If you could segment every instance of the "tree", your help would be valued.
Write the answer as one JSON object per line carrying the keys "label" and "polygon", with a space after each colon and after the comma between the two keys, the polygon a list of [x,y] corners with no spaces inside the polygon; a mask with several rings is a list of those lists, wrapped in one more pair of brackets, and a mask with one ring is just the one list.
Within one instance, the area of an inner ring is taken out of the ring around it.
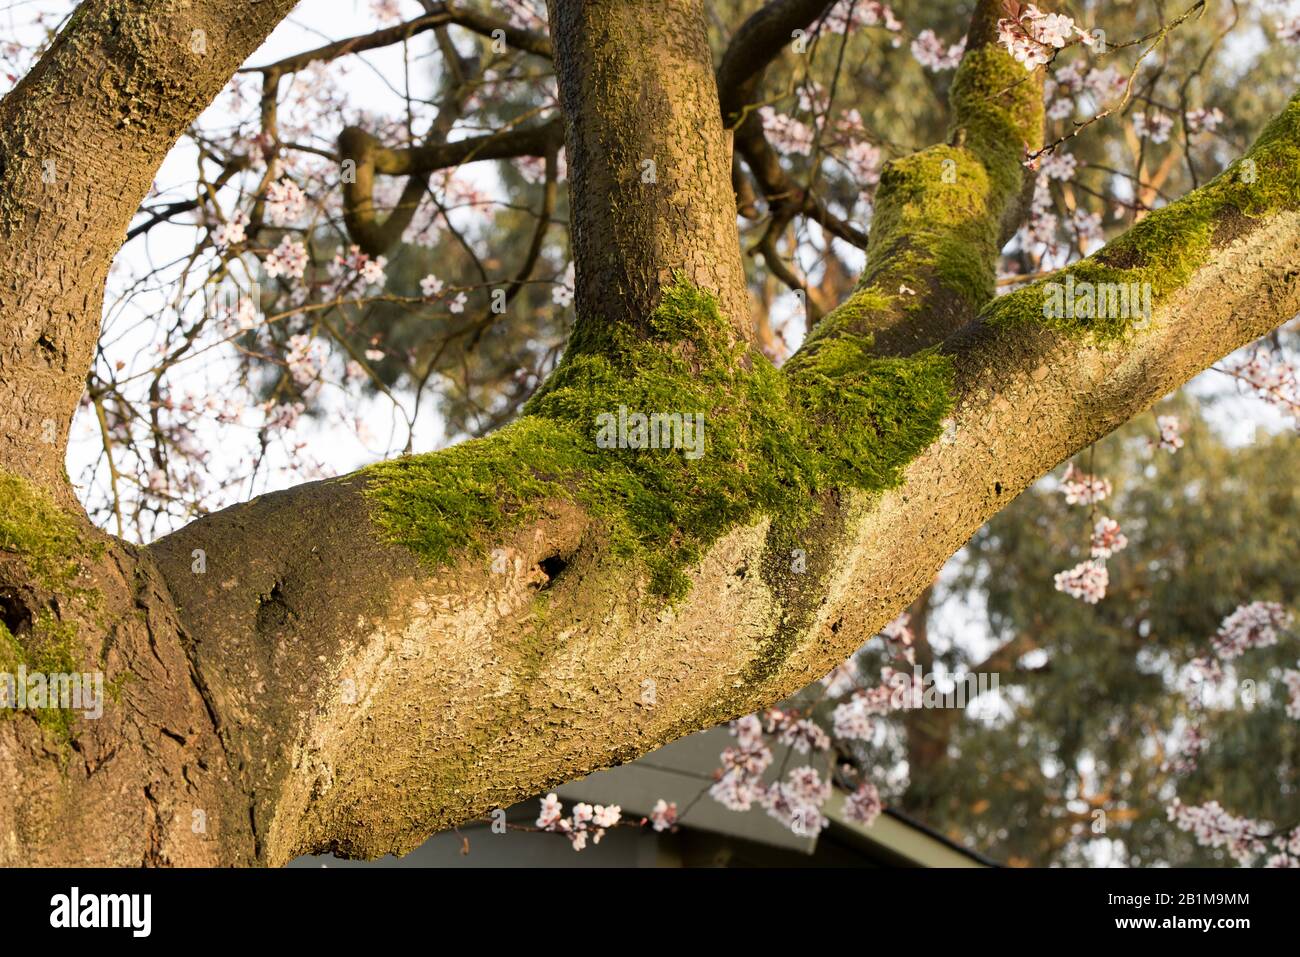
{"label": "tree", "polygon": [[946,633],[936,649],[926,639],[926,607],[912,609],[918,656],[939,660],[947,674],[997,672],[1007,716],[992,722],[977,711],[911,711],[900,714],[909,778],[897,805],[1001,860],[1073,866],[1101,858],[1136,865],[1211,865],[1219,859],[1170,823],[1165,809],[1175,795],[1191,805],[1213,800],[1250,817],[1295,824],[1296,724],[1285,712],[1287,695],[1266,692],[1298,658],[1294,639],[1236,660],[1235,694],[1207,695],[1206,748],[1195,768],[1181,769],[1175,752],[1180,724],[1194,718],[1198,696],[1187,682],[1190,662],[1206,654],[1219,623],[1240,604],[1295,595],[1295,550],[1275,534],[1295,522],[1294,436],[1282,434],[1238,448],[1225,444],[1190,401],[1160,407],[1187,422],[1187,448],[1172,454],[1153,445],[1150,424],[1139,420],[1120,429],[1083,456],[1115,483],[1115,495],[1101,509],[1120,519],[1130,541],[1112,560],[1107,598],[1093,606],[1053,592],[1050,568],[1072,563],[1088,519],[1085,509],[1067,504],[1059,489],[1037,484],[975,534],[955,574],[939,587],[941,596],[966,596],[970,607],[984,610],[997,644],[983,656],[972,655]]}
{"label": "tree", "polygon": [[[453,25],[554,64],[563,116],[576,317],[563,357],[514,421],[484,438],[273,493],[197,519],[143,548],[97,530],[79,507],[63,469],[66,443],[96,346],[107,271],[166,153],[294,4],[288,0],[154,4],[133,0],[84,0],[0,107],[0,417],[5,422],[0,525],[0,646],[12,671],[103,672],[112,693],[98,721],[24,713],[0,723],[3,861],[35,863],[280,863],[306,850],[365,856],[408,850],[434,831],[779,699],[825,673],[911,601],[957,548],[1032,481],[1220,358],[1300,312],[1294,252],[1300,231],[1300,98],[1267,124],[1243,158],[1179,200],[1147,213],[1093,256],[995,299],[998,256],[1030,210],[1034,165],[1045,157],[1041,60],[1086,35],[1027,11],[979,0],[949,94],[953,127],[942,143],[892,161],[880,173],[862,277],[778,370],[757,347],[736,223],[758,190],[776,222],[762,250],[769,271],[781,274],[778,237],[796,215],[850,241],[862,238],[816,190],[791,181],[754,118],[766,66],[829,14],[825,2],[774,0],[751,14],[729,40],[716,68],[701,0],[550,2],[548,34],[491,18],[476,7],[426,2],[422,19],[344,44],[337,52]],[[337,152],[343,223],[357,250],[339,256],[342,276],[366,278],[411,218],[431,175],[467,159],[540,155],[553,193],[562,123],[553,117],[454,141],[447,135],[469,92],[452,83],[425,140],[393,148],[357,126],[343,130]],[[1149,310],[1047,307],[1069,289],[1145,289]],[[283,147],[273,127],[283,63],[263,69],[262,113],[273,152]],[[212,240],[233,247],[265,227],[262,206]],[[375,211],[376,176],[407,177],[385,221]],[[302,272],[292,239],[275,250],[276,273]],[[501,287],[512,299],[526,288],[531,265]],[[1156,44],[1204,4],[1144,40]],[[474,70],[452,47],[447,68]],[[268,163],[258,203],[276,179]]]}

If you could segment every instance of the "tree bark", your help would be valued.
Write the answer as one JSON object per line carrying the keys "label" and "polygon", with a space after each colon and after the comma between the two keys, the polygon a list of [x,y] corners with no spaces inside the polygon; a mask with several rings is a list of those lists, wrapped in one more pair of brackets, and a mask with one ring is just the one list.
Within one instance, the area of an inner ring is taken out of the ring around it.
{"label": "tree bark", "polygon": [[576,279],[577,326],[569,348],[580,348],[611,326],[639,327],[659,303],[662,288],[679,276],[715,294],[738,339],[746,342],[752,335],[730,180],[732,140],[723,127],[701,0],[670,0],[650,5],[630,0],[549,0],[557,76],[567,128],[572,240]]}

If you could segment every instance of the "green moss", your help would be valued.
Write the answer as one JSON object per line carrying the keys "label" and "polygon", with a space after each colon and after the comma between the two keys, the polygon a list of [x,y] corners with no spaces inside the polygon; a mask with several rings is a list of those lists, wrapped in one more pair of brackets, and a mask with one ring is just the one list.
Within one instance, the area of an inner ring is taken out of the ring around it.
{"label": "green moss", "polygon": [[[463,549],[483,554],[500,535],[527,520],[548,497],[578,502],[608,527],[612,548],[643,561],[653,592],[673,599],[684,595],[689,583],[684,571],[724,532],[764,515],[796,523],[813,512],[817,494],[830,489],[878,490],[899,483],[904,465],[936,437],[950,404],[951,369],[946,359],[931,353],[903,360],[871,357],[868,338],[845,336],[812,348],[788,374],[733,340],[712,296],[680,280],[666,289],[661,303],[640,330],[607,329],[608,347],[602,352],[571,351],[520,420],[490,437],[440,452],[382,463],[365,471],[375,522],[391,540],[409,547],[432,567],[442,566]],[[621,407],[631,412],[703,415],[703,455],[689,458],[681,448],[598,448],[599,416],[618,416]],[[849,300],[849,311],[873,307],[868,296]]]}
{"label": "green moss", "polygon": [[999,248],[997,216],[991,213],[998,201],[991,193],[991,183],[985,166],[970,149],[938,145],[889,164],[882,175],[867,254],[868,264],[860,282],[863,288],[873,286],[895,293],[904,285],[918,292],[928,288],[932,280],[964,301],[976,311],[994,294],[994,264]]}
{"label": "green moss", "polygon": [[[993,298],[1004,211],[1014,207],[1026,177],[1022,162],[1026,148],[1042,145],[1043,115],[1040,84],[999,47],[973,49],[961,62],[950,96],[956,122],[950,144],[937,145],[887,164],[877,191],[865,269],[858,286],[889,298],[872,302],[872,311],[856,310],[854,315],[841,314],[841,329],[860,335],[885,325],[895,326],[908,310],[933,309],[937,300],[955,300],[972,316]],[[916,296],[897,295],[904,288],[912,290]]]}
{"label": "green moss", "polygon": [[1038,149],[1043,142],[1044,112],[1041,83],[999,46],[991,45],[970,51],[965,55],[955,75],[949,98],[960,135],[966,146],[981,159],[997,191],[1007,195],[1018,193],[1023,181],[1022,162],[1026,149]]}
{"label": "green moss", "polygon": [[[79,671],[76,653],[76,625],[61,622],[46,610],[37,619],[30,632],[20,637],[13,634],[4,624],[0,622],[0,673],[17,676],[21,666],[27,675],[38,673],[45,675],[68,675]],[[51,707],[29,708],[28,712],[40,726],[51,732],[62,741],[71,740],[76,711],[69,709]],[[0,708],[0,720],[19,714],[11,702],[7,707]]]}
{"label": "green moss", "polygon": [[0,470],[0,550],[14,552],[21,556],[40,584],[51,590],[58,590],[67,586],[77,574],[80,559],[88,552],[77,523],[42,490],[16,475]]}
{"label": "green moss", "polygon": [[986,319],[993,324],[1038,323],[1100,344],[1130,336],[1141,317],[1117,315],[1113,310],[1086,316],[1044,315],[1053,284],[1076,283],[1149,286],[1152,307],[1182,287],[1211,256],[1220,235],[1229,236],[1255,225],[1273,211],[1300,209],[1300,95],[1291,100],[1286,110],[1265,129],[1249,152],[1208,184],[1173,203],[1155,211],[1099,251],[1058,274],[994,301],[986,310]]}

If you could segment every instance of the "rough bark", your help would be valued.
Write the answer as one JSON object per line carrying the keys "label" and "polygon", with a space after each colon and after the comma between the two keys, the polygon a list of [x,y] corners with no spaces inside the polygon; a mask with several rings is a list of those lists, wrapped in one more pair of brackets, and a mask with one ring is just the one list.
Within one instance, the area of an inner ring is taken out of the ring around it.
{"label": "rough bark", "polygon": [[[0,605],[8,632],[32,642],[44,613],[77,627],[77,657],[125,680],[101,722],[80,722],[62,744],[24,715],[0,722],[0,861],[39,863],[281,863],[306,850],[369,856],[411,849],[435,831],[778,699],[827,671],[918,594],[973,531],[1037,477],[1224,355],[1300,312],[1300,197],[1294,168],[1260,167],[1283,182],[1279,201],[1249,211],[1224,203],[1222,181],[1143,221],[1101,261],[1136,269],[1160,258],[1141,242],[1206,247],[1163,286],[1149,325],[1107,340],[1009,314],[1017,300],[986,301],[997,240],[1018,213],[1019,156],[988,131],[1032,129],[1034,114],[1021,94],[981,79],[988,50],[976,44],[963,67],[979,96],[957,102],[959,129],[949,144],[900,165],[884,183],[868,272],[847,305],[828,316],[788,374],[793,382],[842,342],[858,343],[863,354],[907,356],[935,342],[951,367],[951,414],[944,435],[907,464],[897,488],[821,490],[821,508],[794,541],[807,552],[807,574],[789,572],[790,529],[767,513],[733,525],[684,570],[691,588],[675,603],[652,595],[643,566],[618,548],[590,499],[548,492],[534,497],[528,517],[483,531],[494,554],[464,548],[434,567],[388,537],[375,520],[372,471],[290,489],[208,516],[143,550],[108,540],[65,507],[76,577],[41,575],[40,556],[9,533],[15,513],[0,506]],[[35,414],[71,415],[94,336],[105,269],[162,153],[289,4],[150,4],[91,0],[36,72],[0,104],[0,225],[26,272],[0,260],[2,411],[21,427]],[[676,274],[717,295],[739,353],[749,321],[735,228],[730,159],[698,3],[553,2],[551,20],[569,136],[582,349],[597,350],[642,330]],[[67,504],[57,455],[8,427],[2,469]],[[64,201],[50,206],[31,191],[44,149],[67,140],[110,161],[56,182]],[[221,69],[194,69],[170,38],[200,16]],[[959,198],[957,218],[922,224],[912,205]],[[1294,151],[1300,143],[1295,103],[1275,133]],[[960,173],[956,184],[927,176],[947,158]],[[54,336],[63,360],[47,363],[40,337]],[[655,159],[656,184],[641,182],[643,158]],[[193,811],[204,810],[208,828],[195,832]]]}
{"label": "rough bark", "polygon": [[557,74],[566,121],[578,319],[574,346],[612,326],[639,326],[658,304],[663,286],[679,276],[717,295],[722,313],[732,321],[738,339],[750,339],[749,303],[740,256],[733,195],[730,187],[731,139],[723,128],[701,0],[672,0],[650,5],[627,0],[553,1],[549,3]]}
{"label": "rough bark", "polygon": [[109,264],[160,163],[184,129],[214,97],[275,24],[294,6],[294,0],[244,0],[240,3],[127,0],[85,0],[47,53],[0,103],[0,444],[7,469],[32,478],[71,502],[62,477],[67,435],[98,333],[103,290]]}

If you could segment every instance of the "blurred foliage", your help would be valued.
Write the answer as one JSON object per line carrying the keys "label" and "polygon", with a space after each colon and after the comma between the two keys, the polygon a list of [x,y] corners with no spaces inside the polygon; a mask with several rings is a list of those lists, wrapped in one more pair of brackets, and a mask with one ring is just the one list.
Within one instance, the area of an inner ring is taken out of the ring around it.
{"label": "blurred foliage", "polygon": [[[1232,813],[1294,827],[1300,823],[1300,723],[1284,715],[1286,692],[1277,679],[1300,658],[1300,634],[1294,630],[1275,647],[1250,651],[1234,662],[1237,681],[1253,680],[1260,692],[1253,706],[1214,699],[1204,726],[1209,742],[1197,769],[1180,778],[1162,771],[1159,743],[1187,713],[1186,700],[1173,689],[1177,670],[1195,657],[1212,653],[1210,640],[1223,618],[1241,604],[1266,599],[1294,606],[1300,590],[1300,551],[1292,530],[1300,523],[1300,445],[1292,433],[1263,436],[1254,444],[1232,448],[1199,416],[1196,406],[1184,400],[1165,404],[1184,421],[1187,446],[1174,455],[1150,447],[1155,425],[1145,415],[1080,457],[1081,466],[1112,479],[1116,494],[1096,509],[1120,521],[1130,545],[1109,560],[1111,584],[1107,597],[1094,607],[1054,591],[1052,574],[1088,556],[1089,508],[1068,505],[1051,479],[1038,483],[981,530],[953,566],[958,573],[939,588],[940,595],[982,610],[993,638],[1017,652],[999,676],[1006,717],[991,722],[953,713],[951,724],[935,718],[928,726],[942,746],[929,766],[914,765],[900,806],[998,859],[1035,865],[1096,863],[1094,842],[1113,841],[1113,860],[1132,865],[1206,865],[1226,863],[1168,822],[1164,806],[1176,793],[1187,805],[1216,800]],[[981,663],[950,641],[935,657],[949,672],[980,671]],[[1106,812],[1106,833],[1092,833],[1095,810]],[[923,713],[907,733],[925,732]]]}

